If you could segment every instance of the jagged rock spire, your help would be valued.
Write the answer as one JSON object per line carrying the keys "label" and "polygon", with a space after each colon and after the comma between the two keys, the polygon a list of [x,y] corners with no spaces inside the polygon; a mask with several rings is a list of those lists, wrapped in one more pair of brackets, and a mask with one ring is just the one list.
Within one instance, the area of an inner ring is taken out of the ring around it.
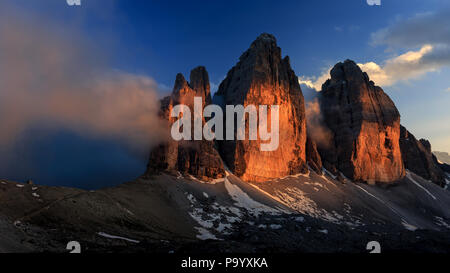
{"label": "jagged rock spire", "polygon": [[227,76],[220,85],[216,98],[226,105],[279,105],[279,131],[280,137],[278,150],[269,152],[260,151],[261,141],[223,141],[219,142],[221,156],[232,171],[246,181],[262,181],[307,171],[305,150],[306,138],[306,127],[304,101],[303,95],[296,76],[290,65],[289,58],[282,58],[280,49],[273,35],[264,33],[259,36],[241,56],[238,63],[228,72]]}
{"label": "jagged rock spire", "polygon": [[[169,136],[166,142],[160,145],[151,151],[150,158],[147,170],[147,174],[158,173],[164,171],[178,175],[178,173],[185,174],[189,174],[206,181],[224,176],[225,173],[222,161],[217,151],[214,146],[214,142],[205,140],[190,140],[175,141]],[[175,119],[170,117],[170,112],[174,106],[181,103],[187,105],[193,114],[194,96],[201,96],[203,99],[203,107],[211,103],[211,99],[208,73],[204,67],[200,66],[191,71],[190,80],[188,83],[182,74],[177,74],[172,95],[161,100],[161,117],[168,121],[168,132]]]}

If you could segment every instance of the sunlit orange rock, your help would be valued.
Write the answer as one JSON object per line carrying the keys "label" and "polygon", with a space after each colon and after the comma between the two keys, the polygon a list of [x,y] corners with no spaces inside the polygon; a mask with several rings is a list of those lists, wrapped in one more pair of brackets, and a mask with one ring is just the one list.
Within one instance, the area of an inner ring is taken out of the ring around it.
{"label": "sunlit orange rock", "polygon": [[[151,151],[147,171],[147,175],[158,173],[163,171],[171,173],[175,175],[182,174],[189,174],[205,181],[223,177],[225,173],[223,163],[214,145],[214,141],[200,140],[188,140],[174,141],[169,134],[167,140]],[[185,79],[181,73],[177,75],[172,95],[161,100],[161,106],[160,117],[167,121],[167,131],[170,132],[171,125],[178,119],[170,116],[172,110],[175,105],[182,104],[189,106],[191,113],[194,113],[194,97],[202,97],[203,107],[211,103],[210,87],[208,75],[204,67],[198,67],[191,71],[189,84]],[[192,114],[192,131],[194,130],[194,123]],[[205,121],[203,118],[203,125]]]}
{"label": "sunlit orange rock", "polygon": [[394,182],[404,177],[405,171],[399,144],[400,132],[400,115],[395,105],[385,92],[371,81],[366,73],[361,71],[360,67],[355,62],[348,60],[343,63],[338,63],[331,71],[331,78],[323,84],[321,95],[321,108],[325,123],[333,133],[329,148],[321,150],[322,160],[326,161],[325,166],[330,165],[334,166],[347,177],[355,181],[376,182]]}
{"label": "sunlit orange rock", "polygon": [[260,151],[260,145],[262,141],[236,140],[219,142],[219,150],[223,160],[233,173],[240,177],[245,181],[254,181],[259,182],[288,175],[307,171],[305,150],[306,138],[306,128],[304,99],[297,77],[291,68],[289,58],[282,58],[280,49],[277,45],[275,37],[269,34],[262,34],[253,42],[248,50],[242,54],[237,64],[228,72],[227,76],[220,85],[219,89],[214,98],[215,102],[224,105],[279,105],[279,148],[274,151]]}
{"label": "sunlit orange rock", "polygon": [[318,174],[322,174],[322,161],[320,155],[318,151],[317,145],[314,140],[313,140],[309,137],[307,137],[306,150],[306,156],[307,162],[309,167]]}

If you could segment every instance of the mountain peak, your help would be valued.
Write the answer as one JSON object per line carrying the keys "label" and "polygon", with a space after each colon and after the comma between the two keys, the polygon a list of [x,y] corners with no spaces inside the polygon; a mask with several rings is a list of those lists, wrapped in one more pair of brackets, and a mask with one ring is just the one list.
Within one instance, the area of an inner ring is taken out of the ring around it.
{"label": "mountain peak", "polygon": [[258,50],[256,51],[271,49],[276,49],[280,50],[277,45],[277,41],[274,35],[266,33],[262,33],[264,34],[259,35],[252,43],[249,50]]}
{"label": "mountain peak", "polygon": [[198,95],[201,95],[205,100],[207,105],[208,104],[212,103],[211,102],[210,88],[209,77],[205,67],[203,66],[199,66],[191,70],[190,77],[190,81],[189,83],[191,88],[196,91]]}
{"label": "mountain peak", "polygon": [[331,163],[346,176],[356,181],[379,182],[394,182],[404,177],[405,173],[399,145],[400,129],[400,115],[394,103],[382,89],[376,86],[354,61],[346,60],[335,65],[330,73],[331,78],[323,84],[321,95],[321,108],[325,122],[333,133],[333,139],[334,146],[324,153],[325,165]]}
{"label": "mountain peak", "polygon": [[182,73],[178,73],[176,76],[176,78],[173,90],[177,90],[181,89],[186,86],[188,85],[188,84],[185,78]]}
{"label": "mountain peak", "polygon": [[369,81],[369,79],[366,73],[362,71],[360,67],[352,60],[348,59],[343,62],[340,62],[335,65],[332,69],[330,73],[332,83],[339,83],[343,81],[362,81],[366,80]]}
{"label": "mountain peak", "polygon": [[289,63],[289,58],[281,58],[281,49],[277,46],[275,37],[271,34],[263,33],[252,43],[249,49],[242,54],[237,64],[227,73],[227,77],[223,80],[216,95],[226,105],[279,105],[280,112],[279,129],[279,139],[283,140],[276,151],[266,152],[260,150],[261,140],[253,141],[242,141],[238,140],[218,142],[220,152],[226,164],[234,174],[246,181],[252,181],[261,182],[276,178],[307,171],[305,146],[306,142],[306,127],[304,101],[303,95],[296,76]]}
{"label": "mountain peak", "polygon": [[267,33],[263,33],[261,34],[256,38],[255,42],[257,42],[257,41],[270,43],[272,42],[276,43],[277,41],[274,35]]}
{"label": "mountain peak", "polygon": [[251,44],[248,50],[243,53],[240,58],[240,62],[245,62],[248,66],[248,64],[265,63],[264,59],[265,60],[271,59],[270,63],[278,63],[281,59],[281,49],[277,45],[277,41],[275,37],[271,34],[263,33],[256,38]]}
{"label": "mountain peak", "polygon": [[[225,173],[222,161],[214,146],[214,142],[203,139],[198,141],[185,140],[181,141],[176,141],[169,137],[165,142],[154,148],[151,152],[146,174],[148,175],[163,172],[167,172],[178,175],[178,173],[192,175],[202,180],[207,181],[217,178],[223,177]],[[209,77],[206,69],[202,65],[191,70],[188,83],[185,78],[181,73],[177,74],[173,91],[171,96],[162,99],[161,104],[161,117],[168,122],[168,130],[176,120],[171,115],[170,110],[177,104],[183,104],[189,107],[192,114],[194,111],[194,98],[201,96],[203,99],[203,107],[209,105],[211,101]]]}

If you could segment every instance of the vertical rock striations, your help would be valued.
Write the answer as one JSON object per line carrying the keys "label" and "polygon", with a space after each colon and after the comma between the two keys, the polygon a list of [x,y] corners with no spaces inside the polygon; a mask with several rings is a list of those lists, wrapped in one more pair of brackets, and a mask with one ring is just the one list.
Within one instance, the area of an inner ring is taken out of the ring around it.
{"label": "vertical rock striations", "polygon": [[329,165],[334,166],[346,176],[354,181],[377,182],[393,182],[402,178],[405,174],[399,143],[400,131],[400,114],[392,101],[384,91],[370,80],[367,74],[361,70],[355,62],[348,60],[343,63],[339,63],[330,71],[331,78],[322,85],[321,108],[325,122],[334,134],[329,148],[321,152],[322,160],[326,161],[325,166]]}
{"label": "vertical rock striations", "polygon": [[322,162],[316,143],[309,137],[307,137],[306,148],[306,159],[309,167],[313,170],[318,174],[322,174]]}
{"label": "vertical rock striations", "polygon": [[[279,148],[274,151],[260,151],[260,143],[266,142],[260,141],[239,140],[221,141],[219,145],[222,158],[231,170],[245,181],[255,181],[259,182],[296,173],[306,172],[306,155],[305,151],[306,137],[306,129],[304,99],[297,77],[291,68],[289,58],[282,58],[280,49],[277,45],[275,37],[269,34],[262,34],[252,43],[250,47],[240,58],[238,63],[228,72],[227,76],[221,84],[214,99],[224,105],[256,105],[279,105]],[[236,137],[236,127],[234,133]]]}
{"label": "vertical rock striations", "polygon": [[[175,141],[169,136],[166,142],[160,145],[151,151],[147,170],[147,174],[158,173],[162,171],[170,172],[176,174],[179,172],[183,174],[190,174],[200,179],[207,181],[217,178],[223,177],[225,173],[222,161],[217,151],[214,146],[214,142],[205,140],[190,140]],[[194,96],[202,97],[203,101],[203,107],[211,102],[209,79],[208,75],[204,67],[197,67],[191,71],[189,84],[181,74],[177,75],[172,95],[161,100],[161,106],[160,117],[168,121],[168,131],[177,118],[170,117],[171,111],[175,105],[182,104],[189,106],[192,114],[192,129],[193,131]],[[194,135],[192,132],[192,139]]]}

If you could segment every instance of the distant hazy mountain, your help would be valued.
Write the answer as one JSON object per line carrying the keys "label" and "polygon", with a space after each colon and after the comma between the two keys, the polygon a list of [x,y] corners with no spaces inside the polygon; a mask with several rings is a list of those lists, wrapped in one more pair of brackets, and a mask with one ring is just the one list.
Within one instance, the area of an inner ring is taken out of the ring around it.
{"label": "distant hazy mountain", "polygon": [[448,164],[450,164],[450,157],[449,153],[445,152],[434,151],[433,154],[434,152],[434,154],[440,162]]}

